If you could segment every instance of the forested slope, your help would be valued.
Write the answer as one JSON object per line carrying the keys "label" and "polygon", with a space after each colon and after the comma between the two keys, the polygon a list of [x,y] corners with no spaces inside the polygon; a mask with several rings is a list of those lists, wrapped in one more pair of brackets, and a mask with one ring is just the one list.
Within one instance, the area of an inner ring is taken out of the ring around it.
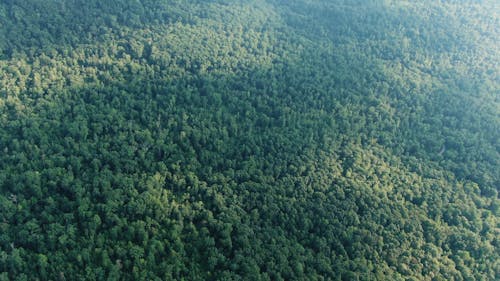
{"label": "forested slope", "polygon": [[325,1],[321,0],[161,1],[79,1],[1,1],[0,12],[0,280],[500,280],[500,127],[499,9],[496,1]]}

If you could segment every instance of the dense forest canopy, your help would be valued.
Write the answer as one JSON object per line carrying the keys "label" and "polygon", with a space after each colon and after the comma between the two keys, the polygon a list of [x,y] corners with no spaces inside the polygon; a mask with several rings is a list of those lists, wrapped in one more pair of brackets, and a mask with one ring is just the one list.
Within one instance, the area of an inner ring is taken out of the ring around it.
{"label": "dense forest canopy", "polygon": [[500,8],[496,0],[417,1],[271,0],[152,1],[148,0],[3,0],[0,5],[0,280],[500,280],[500,55]]}

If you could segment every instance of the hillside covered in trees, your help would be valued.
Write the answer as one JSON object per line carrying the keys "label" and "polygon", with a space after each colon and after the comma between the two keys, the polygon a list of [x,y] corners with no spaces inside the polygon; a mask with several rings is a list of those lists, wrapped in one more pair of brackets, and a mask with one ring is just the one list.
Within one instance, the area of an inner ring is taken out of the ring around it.
{"label": "hillside covered in trees", "polygon": [[500,8],[497,0],[412,1],[282,0],[210,0],[206,1],[98,0],[0,0],[0,280],[475,280],[500,280]]}

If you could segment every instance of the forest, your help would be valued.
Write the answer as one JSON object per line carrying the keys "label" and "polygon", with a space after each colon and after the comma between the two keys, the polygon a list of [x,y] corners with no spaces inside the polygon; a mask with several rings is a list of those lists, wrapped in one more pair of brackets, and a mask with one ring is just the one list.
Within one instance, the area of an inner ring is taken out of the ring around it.
{"label": "forest", "polygon": [[497,0],[357,0],[170,0],[0,0],[0,281],[49,280],[336,280],[479,281],[500,280],[500,5]]}

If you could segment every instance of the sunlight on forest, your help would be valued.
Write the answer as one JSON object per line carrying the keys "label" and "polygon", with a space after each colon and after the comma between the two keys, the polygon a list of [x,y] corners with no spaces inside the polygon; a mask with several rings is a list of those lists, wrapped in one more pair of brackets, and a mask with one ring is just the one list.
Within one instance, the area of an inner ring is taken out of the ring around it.
{"label": "sunlight on forest", "polygon": [[499,14],[497,1],[407,1],[283,0],[137,1],[24,0],[0,2],[0,240],[0,280],[496,280],[500,279],[500,187]]}

